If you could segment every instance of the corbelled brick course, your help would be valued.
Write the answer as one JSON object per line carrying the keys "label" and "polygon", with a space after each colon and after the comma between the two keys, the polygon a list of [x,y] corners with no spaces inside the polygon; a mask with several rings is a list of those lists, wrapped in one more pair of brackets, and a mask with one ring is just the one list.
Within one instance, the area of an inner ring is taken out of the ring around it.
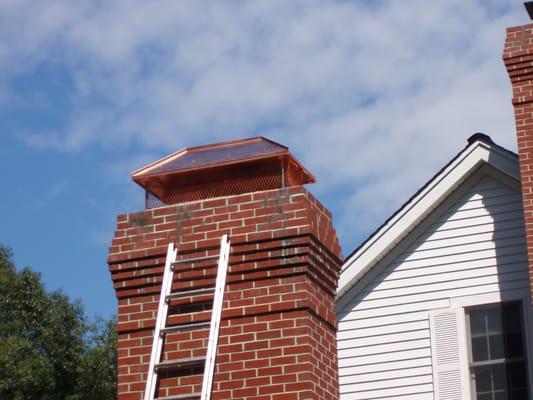
{"label": "corbelled brick course", "polygon": [[[184,203],[118,216],[117,227],[108,258],[109,266],[119,302],[118,323],[118,382],[119,400],[138,400],[142,398],[146,379],[167,246],[170,241],[177,244],[180,258],[192,258],[218,253],[220,236],[229,233],[231,240],[230,266],[225,294],[212,399],[252,399],[256,400],[307,399],[337,399],[339,395],[336,343],[335,293],[340,266],[341,252],[332,224],[330,213],[302,186],[292,187]],[[208,328],[168,334],[163,353],[167,359],[173,359],[205,355],[209,332]],[[172,301],[168,325],[210,320],[210,294]],[[160,381],[159,396],[194,393],[201,390],[202,368],[166,372]],[[216,261],[203,261],[190,266],[186,264],[176,272],[173,289],[214,286],[217,269]]]}
{"label": "corbelled brick course", "polygon": [[530,287],[532,287],[533,277],[533,23],[522,26],[508,28],[503,55],[503,59],[512,84],[513,94],[512,102],[514,106],[520,169],[523,204],[528,252],[528,258],[530,274]]}

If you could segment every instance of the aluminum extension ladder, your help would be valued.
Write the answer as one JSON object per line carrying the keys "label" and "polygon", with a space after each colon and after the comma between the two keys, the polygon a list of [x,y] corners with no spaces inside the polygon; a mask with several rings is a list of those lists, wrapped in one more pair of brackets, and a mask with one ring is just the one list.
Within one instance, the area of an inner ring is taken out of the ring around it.
{"label": "aluminum extension ladder", "polygon": [[[230,242],[227,235],[222,235],[219,255],[196,258],[176,260],[177,251],[173,243],[169,243],[166,259],[161,292],[148,373],[144,395],[144,400],[176,400],[200,398],[202,400],[209,400],[211,395],[220,324],[230,248]],[[210,329],[206,357],[198,357],[173,360],[161,361],[161,355],[164,342],[167,333],[188,329],[200,328],[209,325]],[[197,394],[155,397],[159,370],[184,367],[201,364],[205,360],[201,395]],[[214,292],[214,296],[212,313],[210,322],[193,323],[171,326],[166,326],[169,304],[172,299],[210,293]],[[218,269],[215,288],[206,288],[173,292],[171,292],[175,265],[197,262],[218,258]]]}

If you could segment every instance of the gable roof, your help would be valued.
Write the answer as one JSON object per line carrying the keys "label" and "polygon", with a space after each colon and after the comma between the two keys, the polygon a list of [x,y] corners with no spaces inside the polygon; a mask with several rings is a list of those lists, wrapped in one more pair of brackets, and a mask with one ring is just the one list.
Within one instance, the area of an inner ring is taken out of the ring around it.
{"label": "gable roof", "polygon": [[384,257],[462,183],[482,165],[487,164],[518,181],[520,176],[518,162],[518,155],[496,144],[486,135],[478,133],[469,138],[467,146],[460,152],[411,197],[407,202],[390,217],[357,248],[346,258],[339,281],[337,296],[337,302],[369,271]]}

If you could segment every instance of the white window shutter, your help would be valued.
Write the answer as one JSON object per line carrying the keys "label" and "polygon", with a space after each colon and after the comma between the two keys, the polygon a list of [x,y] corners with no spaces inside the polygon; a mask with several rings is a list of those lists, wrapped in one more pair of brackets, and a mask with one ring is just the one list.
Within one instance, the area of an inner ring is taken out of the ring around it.
{"label": "white window shutter", "polygon": [[465,369],[464,344],[464,329],[463,318],[458,309],[448,309],[434,312],[430,314],[431,341],[432,353],[433,374],[435,398],[437,400],[457,400],[466,399],[466,378],[464,373]]}

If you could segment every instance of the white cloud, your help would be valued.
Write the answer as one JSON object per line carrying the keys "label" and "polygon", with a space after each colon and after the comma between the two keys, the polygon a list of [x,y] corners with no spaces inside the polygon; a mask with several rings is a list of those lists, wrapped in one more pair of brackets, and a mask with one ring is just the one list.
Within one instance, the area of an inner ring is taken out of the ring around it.
{"label": "white cloud", "polygon": [[509,84],[500,57],[506,26],[525,23],[528,19],[520,4],[509,1],[408,1],[351,2],[309,1],[150,2],[146,1],[73,2],[61,1],[42,3],[2,2],[0,12],[7,24],[0,24],[0,108],[8,96],[10,82],[46,63],[60,63],[71,77],[74,87],[67,100],[72,109],[61,129],[46,128],[23,135],[28,144],[76,151],[97,143],[107,147],[133,145],[143,146],[139,154],[262,133],[289,146],[320,179],[317,189],[336,213],[335,218],[347,246],[356,245],[349,237],[351,231],[366,232],[379,223],[464,145],[467,137],[478,130],[486,132],[503,145],[514,148],[513,123]]}
{"label": "white cloud", "polygon": [[67,179],[63,179],[58,181],[51,183],[47,189],[35,196],[35,199],[33,205],[37,208],[41,208],[46,206],[52,202],[65,193],[71,183]]}

